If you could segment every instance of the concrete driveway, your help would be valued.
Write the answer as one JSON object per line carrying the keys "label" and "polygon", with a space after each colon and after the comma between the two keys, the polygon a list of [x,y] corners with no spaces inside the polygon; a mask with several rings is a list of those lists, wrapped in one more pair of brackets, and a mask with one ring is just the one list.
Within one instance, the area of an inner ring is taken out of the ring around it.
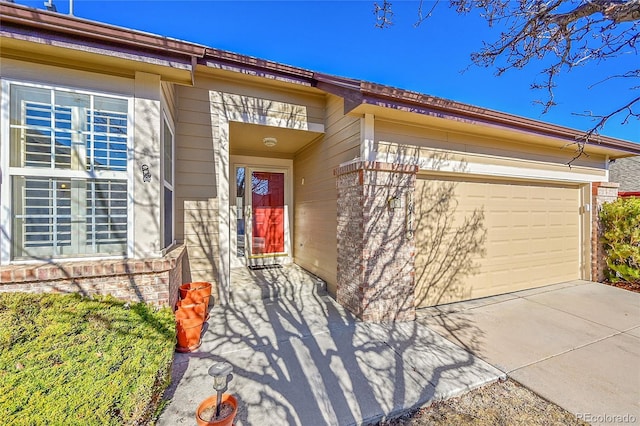
{"label": "concrete driveway", "polygon": [[419,310],[418,322],[436,331],[454,343],[493,365],[535,392],[591,423],[616,424],[640,422],[640,294],[597,283],[573,281],[542,288]]}

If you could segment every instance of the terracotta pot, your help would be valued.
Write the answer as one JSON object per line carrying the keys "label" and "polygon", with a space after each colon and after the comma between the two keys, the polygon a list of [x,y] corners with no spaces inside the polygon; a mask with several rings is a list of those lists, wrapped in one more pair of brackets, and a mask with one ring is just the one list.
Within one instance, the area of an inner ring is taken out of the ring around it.
{"label": "terracotta pot", "polygon": [[176,319],[177,341],[177,345],[176,350],[179,352],[190,352],[200,347],[201,343],[201,335],[203,324],[203,318],[185,318],[183,319]]}
{"label": "terracotta pot", "polygon": [[177,319],[201,318],[205,323],[208,319],[207,305],[203,302],[192,302],[190,298],[177,302],[175,315]]}
{"label": "terracotta pot", "polygon": [[210,421],[205,420],[200,417],[201,413],[210,407],[215,407],[216,405],[217,396],[213,395],[202,401],[198,407],[196,413],[196,419],[198,426],[228,426],[232,425],[237,412],[237,401],[234,396],[224,393],[221,402],[223,403],[227,402],[234,408],[230,415],[222,419]]}
{"label": "terracotta pot", "polygon": [[212,286],[210,282],[194,282],[192,283],[185,283],[180,286],[180,295],[182,299],[190,299],[195,302],[204,301],[208,308],[209,301],[212,291]]}

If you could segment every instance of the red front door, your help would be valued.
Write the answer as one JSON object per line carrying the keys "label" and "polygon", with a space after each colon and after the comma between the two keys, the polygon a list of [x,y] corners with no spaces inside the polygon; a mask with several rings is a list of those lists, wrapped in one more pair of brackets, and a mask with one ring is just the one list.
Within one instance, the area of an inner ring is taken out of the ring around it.
{"label": "red front door", "polygon": [[251,174],[252,214],[253,219],[251,240],[251,254],[255,255],[285,253],[284,216],[285,212],[284,205],[284,173],[272,172],[253,171]]}

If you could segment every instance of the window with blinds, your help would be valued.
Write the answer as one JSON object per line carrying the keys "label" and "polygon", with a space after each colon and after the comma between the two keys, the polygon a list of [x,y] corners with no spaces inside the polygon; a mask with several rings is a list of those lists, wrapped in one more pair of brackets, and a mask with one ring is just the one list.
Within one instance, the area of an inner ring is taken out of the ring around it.
{"label": "window with blinds", "polygon": [[128,217],[127,200],[128,176],[128,100],[91,94],[13,84],[10,93],[10,155],[12,187],[13,235],[12,257],[16,259],[39,257],[66,257],[101,254],[118,255],[127,253]]}
{"label": "window with blinds", "polygon": [[127,167],[127,118],[126,114],[116,112],[96,111],[91,114],[87,114],[88,126],[94,130],[89,134],[88,155],[90,158],[87,168],[99,170],[113,170],[126,171]]}
{"label": "window with blinds", "polygon": [[86,224],[87,244],[93,247],[92,251],[96,253],[108,251],[126,251],[127,231],[127,181],[112,181],[101,181],[87,182],[86,189],[87,208],[86,213]]}

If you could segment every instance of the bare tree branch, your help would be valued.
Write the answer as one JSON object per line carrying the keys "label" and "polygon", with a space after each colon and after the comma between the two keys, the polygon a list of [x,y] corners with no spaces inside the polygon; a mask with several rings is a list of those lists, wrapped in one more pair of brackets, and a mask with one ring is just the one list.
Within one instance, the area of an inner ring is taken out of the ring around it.
{"label": "bare tree branch", "polygon": [[574,142],[565,146],[576,145],[575,156],[567,163],[570,167],[575,160],[583,156],[588,156],[585,151],[586,145],[592,142],[597,142],[597,140],[593,141],[599,136],[599,129],[603,128],[607,121],[618,114],[625,112],[621,124],[627,124],[630,118],[640,119],[640,112],[635,112],[633,109],[634,105],[640,104],[640,96],[639,96],[617,109],[605,115],[595,115],[591,112],[583,114],[573,114],[588,117],[592,117],[598,122],[592,128]]}
{"label": "bare tree branch", "polygon": [[588,142],[592,135],[597,134],[598,129],[602,128],[608,120],[617,115],[624,112],[623,119],[620,124],[627,124],[631,118],[640,118],[640,112],[633,111],[633,107],[637,104],[640,104],[640,96],[639,96],[622,106],[606,115],[594,115],[593,113],[583,114],[575,114],[578,115],[592,117],[598,120],[596,125],[581,138]]}
{"label": "bare tree branch", "polygon": [[[462,15],[477,10],[491,27],[499,25],[502,31],[494,41],[484,41],[481,49],[471,54],[473,64],[484,67],[495,67],[496,74],[500,75],[512,69],[520,69],[531,66],[533,62],[543,64],[540,71],[541,79],[532,83],[531,88],[545,92],[544,99],[537,101],[546,113],[556,104],[554,92],[557,77],[587,63],[596,63],[613,60],[624,55],[637,55],[640,44],[640,0],[449,0],[449,6]],[[633,108],[639,102],[637,97],[609,113],[589,116],[597,119],[594,127],[587,131],[578,143],[577,156],[570,163],[584,154],[584,143],[590,142],[613,116],[623,114],[622,123],[627,123],[632,119],[640,119],[639,114]],[[626,78],[629,82],[629,90],[638,90],[640,86],[640,69],[606,77],[588,88],[613,79]],[[392,14],[391,4],[385,1],[380,9],[382,16],[378,21],[390,26]],[[435,6],[423,16],[423,2],[421,1],[418,10],[417,26],[430,17]]]}
{"label": "bare tree branch", "polygon": [[612,1],[604,1],[601,3],[610,3],[603,9],[603,15],[607,18],[617,23],[635,21],[640,20],[640,1],[634,0],[628,2],[620,1],[616,2]]}
{"label": "bare tree branch", "polygon": [[[628,71],[622,74],[617,74],[609,76],[608,76],[604,79],[592,84],[592,85],[588,86],[589,90],[590,89],[609,80],[621,78],[640,78],[640,69],[636,70]],[[634,90],[638,88],[639,87],[632,87],[630,88]]]}
{"label": "bare tree branch", "polygon": [[418,27],[422,22],[431,17],[435,9],[438,5],[440,2],[440,0],[436,0],[434,1],[432,6],[427,14],[423,14],[423,10],[424,0],[420,0],[420,2],[418,8],[418,20],[414,23],[414,27]]}
{"label": "bare tree branch", "polygon": [[388,0],[383,0],[382,6],[375,2],[374,4],[374,8],[373,12],[376,17],[376,22],[375,26],[382,29],[387,28],[393,25],[393,16],[392,5]]}

